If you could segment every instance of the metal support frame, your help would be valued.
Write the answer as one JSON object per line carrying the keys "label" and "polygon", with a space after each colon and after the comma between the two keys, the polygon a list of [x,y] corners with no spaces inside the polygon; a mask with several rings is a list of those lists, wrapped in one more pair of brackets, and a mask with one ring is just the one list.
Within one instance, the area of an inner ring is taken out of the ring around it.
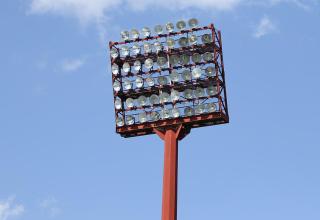
{"label": "metal support frame", "polygon": [[164,130],[154,129],[154,131],[164,142],[164,166],[163,183],[162,206],[162,220],[177,220],[177,198],[178,176],[178,141],[185,137],[190,131],[186,129],[181,125],[175,126]]}

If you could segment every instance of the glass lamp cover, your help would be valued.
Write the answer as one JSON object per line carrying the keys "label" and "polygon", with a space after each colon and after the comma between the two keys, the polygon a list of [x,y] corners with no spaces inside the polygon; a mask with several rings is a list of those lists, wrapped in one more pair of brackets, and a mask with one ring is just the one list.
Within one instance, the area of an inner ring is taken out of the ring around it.
{"label": "glass lamp cover", "polygon": [[198,63],[201,62],[202,57],[201,56],[199,53],[194,53],[192,56],[192,60],[194,63]]}
{"label": "glass lamp cover", "polygon": [[115,101],[115,107],[118,111],[119,110],[122,108],[122,103],[120,98],[117,98]]}
{"label": "glass lamp cover", "polygon": [[208,52],[207,52],[203,55],[203,59],[208,62],[209,61],[213,60],[213,56],[212,53]]}
{"label": "glass lamp cover", "polygon": [[192,76],[189,70],[184,70],[182,73],[182,77],[184,81],[191,81],[192,80]]}
{"label": "glass lamp cover", "polygon": [[210,77],[214,76],[214,71],[215,71],[213,67],[212,66],[208,66],[205,70],[206,73],[208,77]]}
{"label": "glass lamp cover", "polygon": [[172,115],[174,118],[178,118],[180,116],[180,112],[178,108],[173,108],[172,111]]}
{"label": "glass lamp cover", "polygon": [[114,91],[119,92],[121,88],[120,82],[119,81],[115,81],[113,84],[113,87]]}
{"label": "glass lamp cover", "polygon": [[198,21],[197,19],[193,18],[189,20],[188,23],[190,28],[196,28],[197,27],[199,22]]}
{"label": "glass lamp cover", "polygon": [[202,72],[200,68],[194,68],[192,71],[192,76],[196,79],[200,78],[202,73],[200,72]]}
{"label": "glass lamp cover", "polygon": [[163,29],[162,25],[156,25],[154,28],[155,33],[158,34],[158,35],[163,33]]}
{"label": "glass lamp cover", "polygon": [[136,55],[140,53],[141,49],[139,45],[138,44],[134,44],[132,47],[132,51],[133,55]]}
{"label": "glass lamp cover", "polygon": [[173,49],[175,46],[175,40],[171,38],[168,38],[167,40],[167,44],[168,48]]}
{"label": "glass lamp cover", "polygon": [[179,76],[180,76],[178,72],[176,70],[172,70],[172,71],[169,76],[171,81],[174,82],[179,82]]}
{"label": "glass lamp cover", "polygon": [[134,99],[130,98],[127,98],[125,102],[126,103],[126,107],[129,108],[135,107],[134,106]]}
{"label": "glass lamp cover", "polygon": [[170,22],[166,24],[166,30],[170,33],[174,31],[174,24]]}
{"label": "glass lamp cover", "polygon": [[158,84],[162,86],[169,84],[168,83],[167,77],[165,76],[159,76],[158,79]]}
{"label": "glass lamp cover", "polygon": [[149,77],[147,79],[146,77],[146,82],[149,87],[155,86],[154,85],[155,83],[153,78]]}
{"label": "glass lamp cover", "polygon": [[151,34],[150,28],[146,27],[145,27],[142,29],[142,33],[144,37],[149,37]]}
{"label": "glass lamp cover", "polygon": [[122,117],[117,117],[116,120],[116,124],[118,127],[122,127],[124,125],[124,121]]}
{"label": "glass lamp cover", "polygon": [[207,44],[211,42],[212,42],[212,38],[210,34],[205,34],[203,35],[202,35],[201,39],[203,44]]}
{"label": "glass lamp cover", "polygon": [[146,105],[147,103],[147,98],[144,96],[139,96],[139,97],[137,101],[140,107],[142,107]]}
{"label": "glass lamp cover", "polygon": [[121,36],[122,40],[125,40],[123,41],[129,40],[129,32],[127,31],[121,31]]}
{"label": "glass lamp cover", "polygon": [[141,62],[138,60],[137,59],[134,63],[134,69],[137,73],[138,72],[141,70]]}
{"label": "glass lamp cover", "polygon": [[137,89],[138,88],[142,88],[143,86],[143,78],[141,77],[137,77],[135,81]]}
{"label": "glass lamp cover", "polygon": [[188,99],[193,99],[193,90],[189,89],[186,89],[183,93],[185,98]]}
{"label": "glass lamp cover", "polygon": [[211,112],[216,112],[217,108],[216,109],[216,104],[214,103],[208,103],[206,106],[207,112],[213,113]]}
{"label": "glass lamp cover", "polygon": [[134,123],[134,117],[130,115],[126,117],[126,124],[129,125],[133,125]]}
{"label": "glass lamp cover", "polygon": [[182,20],[181,20],[177,22],[176,27],[180,30],[184,30],[186,27],[186,22]]}
{"label": "glass lamp cover", "polygon": [[143,112],[139,113],[139,122],[141,123],[145,123],[147,120],[147,116],[146,112]]}
{"label": "glass lamp cover", "polygon": [[139,31],[136,29],[132,29],[131,32],[131,37],[134,39],[138,39],[139,37]]}
{"label": "glass lamp cover", "polygon": [[157,42],[154,42],[154,48],[157,54],[158,53],[162,50],[162,45],[159,41],[155,41]]}
{"label": "glass lamp cover", "polygon": [[186,107],[184,110],[184,115],[190,117],[188,116],[193,116],[194,114],[194,109],[190,107]]}
{"label": "glass lamp cover", "polygon": [[124,73],[128,73],[130,70],[130,64],[126,62],[124,63],[122,68]]}
{"label": "glass lamp cover", "polygon": [[113,59],[117,58],[119,55],[118,50],[116,48],[112,48],[110,51],[110,54]]}
{"label": "glass lamp cover", "polygon": [[118,65],[114,63],[112,66],[112,71],[113,75],[115,75],[119,74],[119,69]]}
{"label": "glass lamp cover", "polygon": [[162,92],[159,97],[160,99],[160,103],[163,103],[161,104],[168,102],[170,102],[170,95],[168,93],[164,92]]}
{"label": "glass lamp cover", "polygon": [[145,60],[145,67],[149,70],[152,68],[153,64],[153,60],[150,58],[149,58]]}
{"label": "glass lamp cover", "polygon": [[159,104],[159,96],[154,94],[150,96],[149,101],[150,99],[150,104],[155,105]]}
{"label": "glass lamp cover", "polygon": [[192,45],[196,45],[197,43],[197,36],[195,35],[191,35],[189,38],[189,43]]}
{"label": "glass lamp cover", "polygon": [[123,86],[126,90],[130,90],[132,87],[131,81],[129,79],[125,79],[123,82]]}
{"label": "glass lamp cover", "polygon": [[151,53],[152,52],[152,48],[150,43],[145,43],[144,46],[144,52],[147,53]]}
{"label": "glass lamp cover", "polygon": [[203,114],[205,110],[205,105],[204,104],[200,104],[196,106],[195,107],[195,114],[199,115],[197,114]]}

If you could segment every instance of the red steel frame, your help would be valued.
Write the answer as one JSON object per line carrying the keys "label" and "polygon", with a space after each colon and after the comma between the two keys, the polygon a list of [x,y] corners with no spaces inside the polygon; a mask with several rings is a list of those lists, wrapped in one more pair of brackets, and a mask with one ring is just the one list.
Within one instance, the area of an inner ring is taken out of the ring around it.
{"label": "red steel frame", "polygon": [[[212,31],[213,47],[215,70],[216,74],[214,78],[215,84],[218,88],[219,94],[217,95],[219,108],[217,112],[209,113],[195,116],[164,120],[156,122],[149,122],[142,124],[138,124],[116,128],[116,132],[125,137],[130,137],[151,134],[157,134],[164,142],[164,167],[163,184],[162,207],[162,220],[177,220],[177,194],[178,172],[178,141],[182,139],[189,134],[192,128],[228,123],[229,121],[224,67],[223,60],[221,32],[216,31],[213,24],[210,25],[201,28],[197,28],[180,32],[176,32],[143,39],[131,40],[124,42],[110,42],[109,45],[110,49],[117,45],[153,39],[201,30],[205,30],[209,29]],[[114,97],[121,95],[126,98],[126,94],[114,93]],[[154,91],[150,90],[151,91],[142,91],[141,94],[146,93],[151,93]],[[175,69],[177,68],[171,66],[169,70]],[[112,83],[115,79],[115,76],[112,76]],[[112,64],[117,61],[111,59]],[[173,53],[170,50],[168,56]],[[120,66],[123,61],[120,61]],[[169,86],[169,89],[173,88]]]}

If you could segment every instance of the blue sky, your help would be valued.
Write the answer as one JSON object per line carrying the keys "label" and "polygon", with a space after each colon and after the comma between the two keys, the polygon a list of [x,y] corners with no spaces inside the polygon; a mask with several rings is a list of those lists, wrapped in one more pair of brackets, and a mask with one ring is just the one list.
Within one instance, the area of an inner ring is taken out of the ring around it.
{"label": "blue sky", "polygon": [[203,219],[236,220],[283,220],[320,219],[320,137],[319,69],[320,31],[320,2],[316,0],[200,0],[196,1],[166,0],[156,2],[148,0],[129,1],[91,0],[2,0],[0,4],[0,107],[0,220],[20,219],[25,220],[57,219],[62,220],[114,219],[118,220],[137,219],[141,220],[160,219],[163,161],[163,144],[156,135],[123,140],[115,131],[110,69],[106,46],[109,40],[118,40],[120,30],[136,28],[196,17],[204,26],[212,22],[222,30],[230,115],[230,124],[193,130],[189,136],[180,142],[178,218],[186,220]]}

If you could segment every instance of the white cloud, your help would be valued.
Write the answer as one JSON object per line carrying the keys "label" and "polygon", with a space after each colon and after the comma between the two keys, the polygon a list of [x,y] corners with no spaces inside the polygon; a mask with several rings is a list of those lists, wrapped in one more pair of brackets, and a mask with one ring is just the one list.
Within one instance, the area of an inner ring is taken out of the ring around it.
{"label": "white cloud", "polygon": [[81,58],[77,59],[66,59],[62,62],[61,67],[63,71],[68,72],[72,72],[77,70],[82,67],[85,63],[85,59]]}
{"label": "white cloud", "polygon": [[276,30],[276,28],[272,21],[267,17],[265,15],[260,21],[253,35],[256,38],[260,38],[270,33],[271,33]]}
{"label": "white cloud", "polygon": [[14,218],[12,217],[17,217],[21,215],[24,211],[25,210],[23,205],[19,204],[13,204],[14,202],[14,197],[11,197],[4,201],[0,201],[0,220],[8,220]]}
{"label": "white cloud", "polygon": [[50,197],[45,199],[40,203],[40,207],[44,209],[47,213],[48,211],[49,216],[53,218],[60,214],[62,210],[58,206],[58,202],[54,197]]}

